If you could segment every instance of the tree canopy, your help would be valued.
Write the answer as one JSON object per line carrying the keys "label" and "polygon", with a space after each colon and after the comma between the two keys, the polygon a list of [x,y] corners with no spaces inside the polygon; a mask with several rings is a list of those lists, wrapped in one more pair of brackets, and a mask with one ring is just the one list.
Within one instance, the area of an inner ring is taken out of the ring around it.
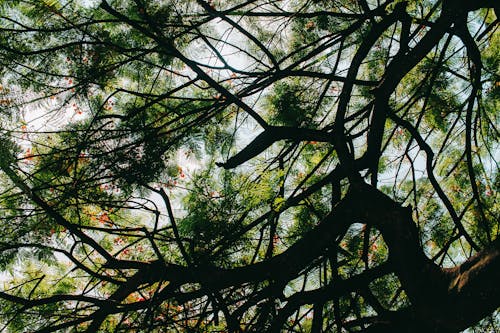
{"label": "tree canopy", "polygon": [[500,324],[500,254],[499,151],[500,63],[499,4],[492,0],[287,0],[102,0],[0,0],[0,280],[0,329],[9,332],[434,332],[496,332]]}

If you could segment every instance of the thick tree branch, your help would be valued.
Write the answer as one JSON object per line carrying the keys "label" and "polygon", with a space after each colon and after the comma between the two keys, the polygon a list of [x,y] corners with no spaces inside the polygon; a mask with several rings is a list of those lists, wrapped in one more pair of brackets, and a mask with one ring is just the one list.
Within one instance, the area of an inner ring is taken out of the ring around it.
{"label": "thick tree branch", "polygon": [[417,230],[411,216],[411,210],[400,206],[390,198],[370,187],[363,185],[364,203],[359,203],[363,208],[364,218],[380,230],[389,248],[389,258],[412,304],[410,309],[402,311],[393,317],[390,325],[384,327],[387,332],[420,332],[427,330],[438,332],[457,332],[471,326],[500,306],[500,293],[496,285],[500,279],[500,240],[496,240],[490,247],[482,251],[459,266],[452,269],[442,269],[427,258],[424,254],[419,244]]}
{"label": "thick tree branch", "polygon": [[218,166],[222,166],[226,169],[232,169],[242,164],[261,153],[269,147],[275,142],[282,140],[291,140],[296,142],[305,141],[332,142],[333,136],[325,131],[301,128],[270,126],[260,134],[242,150],[227,161],[223,163],[217,163]]}

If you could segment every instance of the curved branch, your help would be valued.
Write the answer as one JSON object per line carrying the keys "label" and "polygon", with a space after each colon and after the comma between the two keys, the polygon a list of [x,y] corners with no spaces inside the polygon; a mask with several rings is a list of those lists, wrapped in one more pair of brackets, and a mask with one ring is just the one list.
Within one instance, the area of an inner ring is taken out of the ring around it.
{"label": "curved branch", "polygon": [[269,147],[275,142],[282,140],[303,141],[332,142],[333,138],[332,135],[323,131],[310,129],[291,127],[284,127],[270,126],[260,134],[242,150],[227,161],[223,163],[216,163],[217,165],[225,168],[226,169],[232,169],[242,164],[261,153]]}

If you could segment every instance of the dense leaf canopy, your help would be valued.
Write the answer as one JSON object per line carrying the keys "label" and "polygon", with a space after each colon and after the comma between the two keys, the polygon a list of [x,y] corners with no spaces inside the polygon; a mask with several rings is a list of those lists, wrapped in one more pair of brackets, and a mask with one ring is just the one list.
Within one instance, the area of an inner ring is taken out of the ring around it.
{"label": "dense leaf canopy", "polygon": [[499,326],[500,286],[499,120],[500,94],[500,38],[497,0],[431,0],[226,0],[1,0],[0,5],[0,255],[0,330],[11,332],[457,332],[461,331],[496,332]]}

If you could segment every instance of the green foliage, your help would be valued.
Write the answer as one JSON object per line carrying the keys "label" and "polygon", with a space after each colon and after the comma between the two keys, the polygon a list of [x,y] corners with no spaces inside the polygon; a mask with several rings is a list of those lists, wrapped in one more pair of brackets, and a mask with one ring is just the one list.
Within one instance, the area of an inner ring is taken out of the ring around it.
{"label": "green foliage", "polygon": [[303,92],[303,88],[298,85],[294,85],[283,82],[279,82],[274,88],[274,92],[269,96],[269,106],[271,110],[271,122],[275,124],[289,126],[296,126],[303,125],[308,119],[307,109],[305,107],[305,103],[302,102],[301,95]]}
{"label": "green foliage", "polygon": [[[44,0],[40,1],[0,1],[0,271],[3,283],[0,295],[0,323],[9,332],[66,331],[139,332],[306,331],[361,331],[392,323],[392,318],[410,312],[419,320],[408,324],[421,325],[421,313],[436,312],[436,304],[413,302],[402,267],[423,264],[416,259],[428,256],[434,268],[455,267],[489,245],[500,233],[498,152],[500,92],[500,41],[492,8],[440,19],[452,1],[282,1],[141,1]],[[409,219],[384,225],[393,211],[370,217],[370,193],[361,201],[351,196],[363,180],[412,213]],[[391,247],[390,237],[403,230],[422,257]],[[498,313],[478,325],[477,330],[496,329]],[[396,13],[404,4],[409,17]],[[244,162],[233,168],[234,156]]]}
{"label": "green foliage", "polygon": [[374,281],[370,284],[370,288],[380,301],[382,305],[386,308],[395,310],[399,308],[403,308],[408,306],[408,300],[406,296],[402,290],[398,280],[396,276],[392,275],[388,275],[384,277]]}
{"label": "green foliage", "polygon": [[[228,252],[221,253],[216,257],[212,257],[211,252],[217,244],[237,233],[242,226],[242,222],[240,219],[241,214],[250,207],[246,207],[239,193],[241,193],[241,184],[238,183],[238,178],[228,173],[221,175],[224,179],[222,188],[209,177],[215,171],[209,169],[201,173],[193,175],[193,187],[187,195],[183,199],[186,211],[186,217],[179,222],[179,227],[181,232],[185,237],[189,237],[189,245],[190,254],[196,262],[204,263],[206,264],[214,261],[223,263],[227,258]],[[241,240],[235,240],[226,251],[232,251],[242,245]]]}

